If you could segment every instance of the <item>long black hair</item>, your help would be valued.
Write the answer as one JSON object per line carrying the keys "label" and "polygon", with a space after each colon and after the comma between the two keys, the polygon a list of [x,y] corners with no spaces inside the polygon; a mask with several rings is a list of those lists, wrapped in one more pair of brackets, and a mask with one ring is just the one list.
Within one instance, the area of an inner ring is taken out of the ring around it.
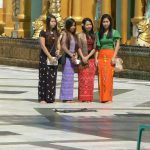
{"label": "long black hair", "polygon": [[[69,33],[70,31],[70,29],[73,25],[74,23],[76,27],[76,21],[72,18],[70,18],[66,20],[65,24],[65,28]],[[75,31],[71,34],[75,34],[76,32],[76,28]]]}
{"label": "long black hair", "polygon": [[105,27],[104,29],[103,22],[105,18],[106,20],[106,18],[110,21],[110,25],[108,31],[107,38],[112,38],[112,17],[108,14],[104,14],[101,18],[100,26],[99,31],[99,38],[101,39],[103,36],[105,32]]}
{"label": "long black hair", "polygon": [[[46,19],[46,30],[49,31],[56,31],[57,33],[57,21],[55,16],[51,14],[49,14]],[[52,18],[56,20],[56,26],[52,29],[51,30],[50,23],[50,22]]]}
{"label": "long black hair", "polygon": [[87,32],[85,28],[85,25],[88,20],[91,24],[92,26],[92,28],[90,32],[89,30],[89,34],[94,40],[95,36],[94,33],[93,24],[92,20],[89,18],[84,18],[82,21],[82,30],[86,35],[87,33]]}
{"label": "long black hair", "polygon": [[[48,37],[48,43],[51,44],[53,38],[55,38],[55,44],[56,46],[56,42],[57,40],[59,35],[57,27],[57,20],[55,16],[51,14],[49,14],[46,19],[46,33]],[[56,25],[53,29],[51,28],[50,23],[51,19],[55,19],[56,23]],[[53,31],[53,34],[49,33],[52,31]]]}
{"label": "long black hair", "polygon": [[66,43],[69,49],[71,37],[71,33],[74,37],[76,45],[76,50],[78,46],[78,39],[76,33],[76,28],[75,29],[74,32],[70,32],[70,29],[74,24],[75,26],[76,27],[76,22],[73,18],[68,18],[70,19],[66,19],[65,24],[65,30],[67,35],[67,39]]}

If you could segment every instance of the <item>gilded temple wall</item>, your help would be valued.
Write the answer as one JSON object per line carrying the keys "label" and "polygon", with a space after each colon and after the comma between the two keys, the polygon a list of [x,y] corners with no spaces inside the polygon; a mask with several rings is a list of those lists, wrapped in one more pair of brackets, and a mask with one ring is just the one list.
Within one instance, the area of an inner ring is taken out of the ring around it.
{"label": "gilded temple wall", "polygon": [[[47,1],[47,0],[0,0],[1,2],[3,1],[2,9],[1,7],[0,10],[0,33],[9,37],[13,35],[15,38],[15,34],[19,37],[26,38],[30,37],[33,33],[32,27],[32,23],[38,16],[43,15],[46,13],[47,5],[46,7]],[[134,29],[137,23],[143,18],[145,10],[145,0],[100,0],[101,2],[101,14],[108,13],[112,16],[114,21],[113,23],[115,28],[117,28],[121,33],[122,38],[122,42],[123,44],[127,44],[133,41],[135,37],[135,33]],[[82,18],[87,17],[89,17],[93,19],[95,18],[96,0],[61,0],[61,15],[63,19],[69,16],[72,16],[76,20],[78,25],[77,26],[78,31],[80,31],[81,30],[80,25]],[[18,14],[15,14],[14,9],[14,3],[18,1],[19,3],[19,9],[17,13]]]}

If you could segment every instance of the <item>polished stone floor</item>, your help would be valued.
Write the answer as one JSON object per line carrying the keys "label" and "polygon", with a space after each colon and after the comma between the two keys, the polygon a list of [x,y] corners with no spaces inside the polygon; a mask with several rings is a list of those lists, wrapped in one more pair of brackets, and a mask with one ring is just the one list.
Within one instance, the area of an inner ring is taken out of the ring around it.
{"label": "polished stone floor", "polygon": [[[94,102],[90,103],[81,103],[77,102],[77,89],[78,91],[77,75],[75,75],[75,84],[74,93],[75,103],[61,103],[59,100],[59,94],[61,79],[61,72],[58,73],[56,103],[42,105],[37,102],[38,70],[34,69],[4,66],[0,66],[0,150],[136,150],[138,127],[141,124],[150,124],[150,81],[133,80],[114,78],[114,96],[113,103],[103,104],[99,103],[98,98],[97,76],[95,79]],[[150,131],[143,131],[141,150],[150,150]]]}

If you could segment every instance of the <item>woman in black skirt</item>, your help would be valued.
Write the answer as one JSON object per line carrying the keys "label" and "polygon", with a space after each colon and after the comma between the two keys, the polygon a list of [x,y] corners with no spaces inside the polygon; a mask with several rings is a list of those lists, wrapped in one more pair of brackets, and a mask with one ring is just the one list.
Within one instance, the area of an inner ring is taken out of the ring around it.
{"label": "woman in black skirt", "polygon": [[[57,22],[55,16],[51,15],[49,15],[46,20],[46,28],[45,32],[43,29],[40,33],[40,41],[41,49],[39,67],[39,78],[38,95],[38,99],[40,103],[53,103],[55,100],[56,86],[57,68],[58,68],[57,64],[56,53],[57,41],[59,34],[57,30]],[[50,64],[47,63],[49,62]]]}

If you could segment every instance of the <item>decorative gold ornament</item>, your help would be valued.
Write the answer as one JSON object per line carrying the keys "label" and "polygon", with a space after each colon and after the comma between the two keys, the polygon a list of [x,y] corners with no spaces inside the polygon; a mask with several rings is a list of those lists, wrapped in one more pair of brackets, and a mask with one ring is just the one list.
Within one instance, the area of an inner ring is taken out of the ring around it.
{"label": "decorative gold ornament", "polygon": [[3,32],[0,36],[1,37],[9,37],[4,33]]}
{"label": "decorative gold ornament", "polygon": [[137,24],[137,25],[139,36],[138,34],[137,40],[137,44],[141,46],[143,46],[150,47],[150,20],[149,19],[145,19],[141,21]]}
{"label": "decorative gold ornament", "polygon": [[56,17],[58,24],[58,28],[61,29],[64,27],[64,22],[60,14],[61,10],[61,0],[48,0],[49,4],[49,6],[48,13],[54,15]]}
{"label": "decorative gold ornament", "polygon": [[64,22],[60,14],[61,10],[61,0],[47,0],[47,6],[48,4],[47,8],[48,10],[44,12],[47,13],[40,16],[40,17],[33,22],[32,23],[33,28],[34,32],[34,34],[32,38],[37,39],[39,38],[39,34],[42,29],[44,29],[44,20],[43,16],[45,16],[51,14],[55,16],[57,20],[58,24],[58,28],[61,30],[64,26]]}
{"label": "decorative gold ornament", "polygon": [[33,28],[34,32],[32,39],[33,38],[34,39],[38,39],[39,37],[40,32],[43,28],[44,29],[43,21],[43,17],[41,16],[33,22],[32,23]]}

